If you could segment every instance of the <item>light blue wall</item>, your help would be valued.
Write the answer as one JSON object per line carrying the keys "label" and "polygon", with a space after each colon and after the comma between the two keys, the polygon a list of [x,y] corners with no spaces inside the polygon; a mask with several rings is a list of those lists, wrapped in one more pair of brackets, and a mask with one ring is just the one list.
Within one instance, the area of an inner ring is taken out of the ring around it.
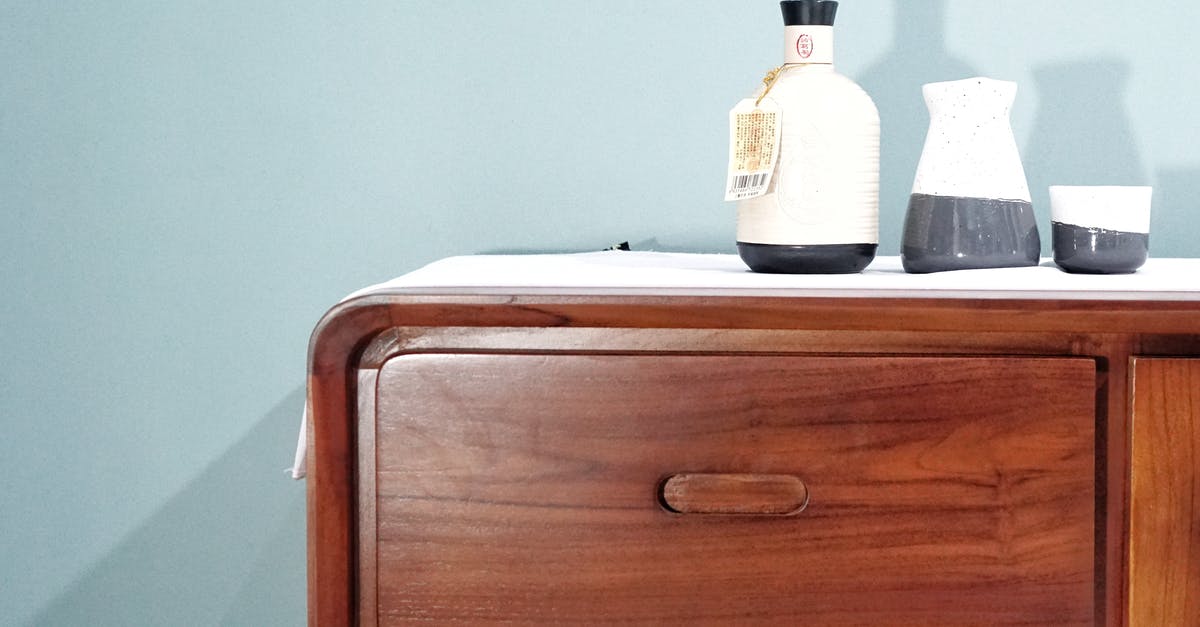
{"label": "light blue wall", "polygon": [[[734,208],[721,202],[728,108],[778,62],[780,25],[774,1],[717,0],[284,2],[280,1],[0,2],[0,478],[0,623],[63,625],[297,625],[304,615],[303,485],[285,479],[301,404],[307,334],[324,310],[345,293],[446,255],[495,251],[591,250],[627,239],[642,249],[732,252]],[[1158,187],[1151,249],[1157,256],[1196,256],[1194,200],[1200,194],[1199,87],[1188,68],[1200,48],[1187,26],[1200,22],[1200,5],[1147,6],[1130,19],[1127,3],[1091,0],[980,2],[845,0],[839,17],[838,65],[877,97],[884,123],[883,253],[893,254],[926,124],[919,84],[981,73],[1022,84],[1013,122],[1046,230],[1045,185],[1063,183],[1153,183]]]}

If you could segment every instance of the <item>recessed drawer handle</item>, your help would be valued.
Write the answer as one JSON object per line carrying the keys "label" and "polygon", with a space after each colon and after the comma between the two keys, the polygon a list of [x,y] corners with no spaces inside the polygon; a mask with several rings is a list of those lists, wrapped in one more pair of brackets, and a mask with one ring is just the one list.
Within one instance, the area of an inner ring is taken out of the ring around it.
{"label": "recessed drawer handle", "polygon": [[742,474],[678,474],[668,478],[661,486],[660,495],[663,506],[670,511],[683,514],[781,516],[795,515],[804,510],[808,503],[809,491],[803,481],[790,475]]}

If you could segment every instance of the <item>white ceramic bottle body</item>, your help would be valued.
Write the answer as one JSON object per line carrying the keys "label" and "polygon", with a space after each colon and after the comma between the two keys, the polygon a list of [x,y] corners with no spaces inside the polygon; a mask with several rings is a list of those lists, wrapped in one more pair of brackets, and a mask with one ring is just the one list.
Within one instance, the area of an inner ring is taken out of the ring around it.
{"label": "white ceramic bottle body", "polygon": [[777,102],[782,112],[780,151],[772,182],[765,195],[738,203],[738,243],[794,247],[817,247],[878,244],[879,202],[879,146],[880,124],[878,112],[871,98],[853,81],[835,72],[830,64],[787,66],[767,96]]}

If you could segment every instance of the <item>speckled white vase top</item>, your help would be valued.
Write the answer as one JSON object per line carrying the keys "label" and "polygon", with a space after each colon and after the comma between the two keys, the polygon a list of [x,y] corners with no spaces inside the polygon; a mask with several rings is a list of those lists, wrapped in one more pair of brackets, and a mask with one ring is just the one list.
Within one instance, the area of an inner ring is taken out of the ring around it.
{"label": "speckled white vase top", "polygon": [[913,194],[1032,201],[1016,142],[1010,126],[1010,112],[1017,93],[1017,83],[980,77],[961,80],[928,84],[922,89],[930,115],[930,126],[914,183]]}

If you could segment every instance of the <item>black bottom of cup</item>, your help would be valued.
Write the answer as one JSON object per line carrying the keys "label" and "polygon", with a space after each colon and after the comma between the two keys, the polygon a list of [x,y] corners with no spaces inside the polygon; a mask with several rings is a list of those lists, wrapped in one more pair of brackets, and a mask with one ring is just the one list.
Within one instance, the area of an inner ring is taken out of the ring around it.
{"label": "black bottom of cup", "polygon": [[1148,256],[1149,234],[1116,231],[1052,222],[1054,259],[1056,264],[1066,272],[1085,274],[1132,274],[1144,264]]}
{"label": "black bottom of cup", "polygon": [[744,262],[755,272],[778,274],[850,274],[862,272],[875,258],[878,244],[795,245],[778,245],[737,242],[739,253]]}
{"label": "black bottom of cup", "polygon": [[1040,260],[1041,242],[1032,205],[1025,201],[918,194],[910,196],[901,251],[903,267],[908,273],[928,273],[957,270],[1036,266]]}

